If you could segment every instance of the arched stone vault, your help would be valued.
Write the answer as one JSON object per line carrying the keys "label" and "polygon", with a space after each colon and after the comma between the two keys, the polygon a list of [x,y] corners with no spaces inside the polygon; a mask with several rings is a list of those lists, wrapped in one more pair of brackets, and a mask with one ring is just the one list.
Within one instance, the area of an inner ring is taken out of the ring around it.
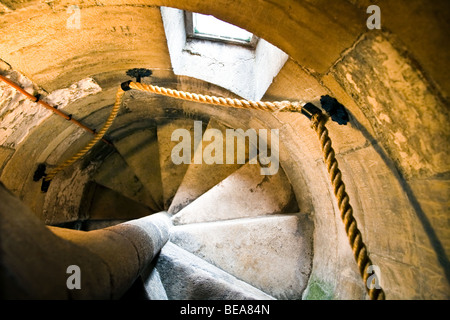
{"label": "arched stone vault", "polygon": [[[124,75],[129,68],[144,67],[153,70],[152,83],[206,94],[231,95],[224,90],[203,82],[173,75],[159,6],[166,6],[213,15],[251,31],[286,52],[290,58],[273,82],[263,100],[304,100],[320,106],[320,96],[328,94],[338,99],[349,111],[351,122],[345,127],[330,121],[329,129],[358,223],[374,263],[380,266],[387,298],[428,299],[449,297],[450,268],[448,258],[450,250],[449,200],[448,121],[450,117],[448,99],[450,90],[448,36],[450,7],[446,1],[375,1],[382,11],[382,30],[368,30],[366,25],[368,1],[226,1],[206,1],[190,0],[154,1],[80,1],[29,2],[2,1],[0,26],[2,73],[17,71],[30,79],[38,92],[45,95],[91,76],[101,88],[101,92],[80,99],[68,105],[66,110],[98,128],[106,117],[118,84],[129,79]],[[364,297],[364,287],[358,274],[329,184],[316,137],[307,119],[301,115],[284,113],[276,114],[225,109],[209,106],[177,103],[165,98],[150,98],[134,93],[136,101],[143,101],[156,111],[161,105],[179,112],[217,118],[233,128],[280,128],[280,162],[293,187],[301,212],[310,216],[314,223],[312,270],[304,297],[319,295],[341,299]],[[41,210],[45,200],[31,180],[37,159],[48,161],[53,150],[43,150],[41,144],[46,146],[53,142],[59,155],[51,161],[62,160],[83,146],[89,138],[54,115],[31,130],[22,143],[11,142],[0,147],[0,177],[2,182],[32,208],[42,221],[47,219]],[[81,29],[66,29],[69,6],[75,4],[81,8]],[[145,112],[119,117],[116,130],[136,122]],[[72,143],[66,143],[63,138],[81,136]]]}

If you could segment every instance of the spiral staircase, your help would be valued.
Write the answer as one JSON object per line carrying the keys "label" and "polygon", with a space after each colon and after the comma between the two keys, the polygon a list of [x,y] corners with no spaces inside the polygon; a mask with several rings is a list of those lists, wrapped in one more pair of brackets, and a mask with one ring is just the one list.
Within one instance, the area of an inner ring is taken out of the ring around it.
{"label": "spiral staircase", "polygon": [[[171,141],[171,136],[175,129],[186,129],[194,136],[194,121],[202,121],[203,133],[208,129],[219,130],[224,136],[228,126],[213,117],[208,118],[189,114],[153,118],[151,123],[113,127],[111,135],[114,147],[99,144],[88,155],[58,175],[50,185],[43,208],[44,215],[51,215],[50,211],[60,212],[64,211],[60,200],[63,194],[78,194],[80,218],[46,222],[50,225],[86,231],[98,230],[157,213],[166,212],[170,215],[172,224],[169,241],[149,267],[122,298],[141,299],[301,299],[311,271],[312,252],[311,227],[308,218],[298,212],[298,206],[289,180],[281,167],[275,175],[262,175],[259,161],[250,161],[249,142],[245,143],[245,163],[239,164],[237,160],[238,148],[235,149],[235,162],[230,164],[200,164],[196,163],[175,165],[171,158],[172,149],[179,141]],[[83,176],[87,175],[82,184],[73,183],[74,176],[81,176],[73,168],[82,168]],[[192,160],[196,153],[202,153],[209,143],[205,141],[195,150],[192,140]],[[128,113],[126,104],[117,121]],[[223,156],[227,152],[224,144]]]}

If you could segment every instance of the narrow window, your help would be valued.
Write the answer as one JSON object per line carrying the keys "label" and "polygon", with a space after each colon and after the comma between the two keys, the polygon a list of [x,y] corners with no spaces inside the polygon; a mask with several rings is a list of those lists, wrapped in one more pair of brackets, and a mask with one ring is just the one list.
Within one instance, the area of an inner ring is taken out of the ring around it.
{"label": "narrow window", "polygon": [[252,33],[233,25],[218,19],[213,16],[196,13],[186,12],[186,31],[189,38],[205,39],[215,41],[221,41],[227,43],[255,46],[257,39]]}

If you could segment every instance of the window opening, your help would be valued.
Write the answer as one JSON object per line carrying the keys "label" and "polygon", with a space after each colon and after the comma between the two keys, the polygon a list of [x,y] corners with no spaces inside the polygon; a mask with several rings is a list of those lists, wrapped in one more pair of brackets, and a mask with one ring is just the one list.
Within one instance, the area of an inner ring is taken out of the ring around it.
{"label": "window opening", "polygon": [[227,43],[238,44],[252,46],[256,45],[257,38],[256,36],[244,29],[218,19],[213,16],[196,13],[186,12],[186,31],[189,38],[205,39],[215,41],[221,41]]}

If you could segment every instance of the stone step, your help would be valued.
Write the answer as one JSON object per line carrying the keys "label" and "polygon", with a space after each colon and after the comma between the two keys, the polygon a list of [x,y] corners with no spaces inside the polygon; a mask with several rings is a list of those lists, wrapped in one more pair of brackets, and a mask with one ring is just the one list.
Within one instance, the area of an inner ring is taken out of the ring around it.
{"label": "stone step", "polygon": [[108,156],[93,177],[93,180],[97,183],[115,191],[135,201],[143,204],[149,207],[154,212],[160,211],[159,207],[153,200],[152,196],[119,153],[115,152]]}
{"label": "stone step", "polygon": [[122,300],[136,301],[137,300],[168,300],[166,292],[162,283],[158,272],[154,266],[152,262],[141,274],[135,281],[131,287],[124,295],[121,299]]}
{"label": "stone step", "polygon": [[163,199],[159,153],[156,128],[148,128],[150,129],[141,130],[129,135],[126,137],[114,142],[114,144],[121,155],[131,169],[151,195],[152,200],[158,207],[158,211],[161,211],[163,207]]}
{"label": "stone step", "polygon": [[128,220],[140,218],[155,213],[148,208],[148,207],[125,196],[113,190],[97,184],[94,187],[93,194],[88,213],[89,220]]}
{"label": "stone step", "polygon": [[259,164],[246,164],[177,213],[173,218],[173,224],[184,224],[258,216],[266,214],[270,214],[288,212],[295,212],[298,210],[296,201],[290,183],[281,168],[276,175],[261,175]]}
{"label": "stone step", "polygon": [[[168,211],[169,213],[174,214],[178,212],[183,208],[223,180],[241,167],[244,164],[238,164],[237,157],[237,153],[235,150],[235,161],[231,164],[226,164],[226,144],[222,143],[221,149],[223,156],[223,164],[208,164],[203,160],[201,164],[192,163],[188,168],[181,184],[179,187]],[[225,139],[227,127],[212,118],[207,127],[205,132],[209,130],[218,130]],[[211,148],[213,141],[203,141],[201,147],[199,146],[195,151],[194,158],[204,158],[201,156],[208,153],[205,149]],[[249,153],[248,143],[245,146],[245,156],[244,163],[248,162]]]}
{"label": "stone step", "polygon": [[168,242],[162,249],[157,261],[156,266],[167,294],[168,299],[173,300],[271,300],[274,298],[242,281],[192,254],[172,243]]}
{"label": "stone step", "polygon": [[[159,125],[157,129],[158,140],[160,160],[161,175],[163,190],[164,209],[168,209],[180,185],[192,159],[194,147],[194,120],[188,119],[175,119],[167,123]],[[172,134],[177,130],[187,130],[185,132],[189,137],[191,145],[190,150],[184,150],[190,152],[190,157],[188,154],[188,163],[175,164],[172,158],[172,152],[176,146],[180,144],[181,141],[185,141],[183,137],[176,141],[172,141]],[[206,125],[202,123],[200,133],[200,135]]]}
{"label": "stone step", "polygon": [[307,285],[311,270],[313,250],[312,246],[313,232],[312,223],[306,215],[298,214],[286,214],[215,222],[192,224],[173,227],[171,231],[171,242],[188,251],[196,256],[278,299],[301,299],[303,292]]}
{"label": "stone step", "polygon": [[165,289],[162,283],[160,275],[157,269],[152,266],[152,268],[148,268],[141,276],[147,299],[150,300],[168,300],[167,294]]}

